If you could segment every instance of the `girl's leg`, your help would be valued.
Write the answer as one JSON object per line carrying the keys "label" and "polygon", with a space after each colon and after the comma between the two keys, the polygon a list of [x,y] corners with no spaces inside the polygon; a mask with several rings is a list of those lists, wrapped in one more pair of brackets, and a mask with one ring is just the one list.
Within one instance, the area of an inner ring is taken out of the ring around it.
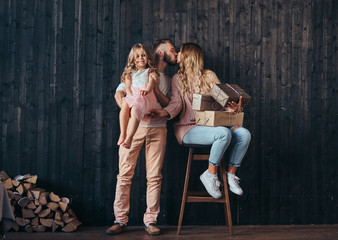
{"label": "girl's leg", "polygon": [[119,119],[120,117],[120,136],[117,144],[120,145],[123,143],[126,137],[127,133],[127,129],[129,118],[129,106],[126,102],[122,102],[122,106],[120,112]]}
{"label": "girl's leg", "polygon": [[128,132],[127,130],[127,135],[122,145],[124,147],[128,149],[130,148],[132,142],[133,136],[134,136],[137,129],[138,129],[139,123],[140,122],[138,119],[136,112],[136,106],[133,106],[131,110],[131,117],[129,121]]}
{"label": "girl's leg", "polygon": [[154,79],[150,77],[149,78],[149,82],[148,82],[146,87],[146,91],[150,92],[154,89],[155,85],[155,79]]}

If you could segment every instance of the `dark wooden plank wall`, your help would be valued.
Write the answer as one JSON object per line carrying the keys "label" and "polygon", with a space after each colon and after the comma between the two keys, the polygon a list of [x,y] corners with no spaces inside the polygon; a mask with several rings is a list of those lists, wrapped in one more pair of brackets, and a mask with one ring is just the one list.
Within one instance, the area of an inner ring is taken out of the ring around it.
{"label": "dark wooden plank wall", "polygon": [[[1,112],[0,167],[12,176],[28,173],[38,174],[40,185],[60,194],[72,198],[74,209],[85,224],[109,225],[112,220],[112,206],[118,168],[118,149],[115,145],[119,134],[118,115],[119,110],[114,100],[113,95],[130,49],[134,43],[141,42],[149,46],[157,38],[171,38],[178,49],[183,42],[197,42],[204,48],[206,67],[214,70],[222,81],[240,84],[252,97],[252,101],[245,111],[245,126],[252,132],[252,142],[239,173],[245,193],[241,198],[231,197],[234,222],[240,224],[317,224],[338,223],[337,131],[338,113],[337,80],[338,64],[337,60],[338,8],[337,1],[331,0],[282,1],[256,0],[189,0],[185,1],[89,0],[20,1],[2,0],[0,4],[0,99]],[[187,151],[178,145],[172,132],[172,122],[168,122],[167,151],[163,171],[164,176],[159,224],[177,224],[186,161]],[[130,224],[142,225],[142,216],[145,209],[145,165],[142,151],[133,181],[130,220]],[[185,224],[224,224],[222,206],[206,204],[196,204],[186,208]],[[207,166],[202,164],[193,172],[192,185],[199,188],[198,174]],[[167,74],[173,75],[178,68],[170,67]]]}

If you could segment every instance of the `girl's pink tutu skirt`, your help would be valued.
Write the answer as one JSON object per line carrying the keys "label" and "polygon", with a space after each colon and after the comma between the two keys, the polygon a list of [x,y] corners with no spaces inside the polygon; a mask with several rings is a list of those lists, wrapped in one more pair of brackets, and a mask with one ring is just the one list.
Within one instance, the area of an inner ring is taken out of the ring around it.
{"label": "girl's pink tutu skirt", "polygon": [[122,99],[129,104],[129,108],[133,108],[133,111],[135,111],[138,120],[147,121],[151,120],[149,115],[151,109],[156,109],[157,104],[157,100],[155,95],[153,91],[144,96],[139,95],[139,91],[141,90],[145,90],[146,88],[145,86],[139,87],[131,87],[132,91],[132,95],[128,95]]}

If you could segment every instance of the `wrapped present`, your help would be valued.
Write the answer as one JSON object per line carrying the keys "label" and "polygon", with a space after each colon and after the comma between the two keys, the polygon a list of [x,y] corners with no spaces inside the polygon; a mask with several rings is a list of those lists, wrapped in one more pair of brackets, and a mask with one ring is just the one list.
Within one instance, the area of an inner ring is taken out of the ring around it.
{"label": "wrapped present", "polygon": [[215,84],[212,88],[210,93],[213,98],[222,106],[225,107],[227,103],[233,101],[237,103],[238,103],[240,95],[241,97],[242,95],[242,107],[244,107],[248,105],[251,99],[251,97],[242,89],[237,85],[235,84]]}
{"label": "wrapped present", "polygon": [[212,95],[204,94],[193,94],[192,109],[197,110],[209,110],[220,111],[224,109],[215,99],[210,96]]}
{"label": "wrapped present", "polygon": [[226,126],[230,127],[233,126],[237,126],[239,127],[243,125],[244,112],[237,113],[224,111],[196,111],[195,117],[197,126],[198,125],[207,126]]}

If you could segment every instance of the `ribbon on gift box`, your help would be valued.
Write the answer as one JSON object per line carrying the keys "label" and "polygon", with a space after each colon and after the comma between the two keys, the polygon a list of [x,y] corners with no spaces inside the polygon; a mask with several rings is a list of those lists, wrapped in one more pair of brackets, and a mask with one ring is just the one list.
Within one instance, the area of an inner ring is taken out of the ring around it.
{"label": "ribbon on gift box", "polygon": [[[217,101],[215,102],[219,102],[218,99],[219,95],[223,92],[221,89],[218,89],[216,96],[214,99]],[[221,104],[223,106],[224,105],[225,108],[225,104]],[[226,102],[228,100],[227,98]],[[223,99],[222,101],[224,101]]]}
{"label": "ribbon on gift box", "polygon": [[230,84],[226,83],[226,86],[232,89],[238,96],[238,99],[242,94],[242,92],[239,93],[236,89],[231,86]]}

